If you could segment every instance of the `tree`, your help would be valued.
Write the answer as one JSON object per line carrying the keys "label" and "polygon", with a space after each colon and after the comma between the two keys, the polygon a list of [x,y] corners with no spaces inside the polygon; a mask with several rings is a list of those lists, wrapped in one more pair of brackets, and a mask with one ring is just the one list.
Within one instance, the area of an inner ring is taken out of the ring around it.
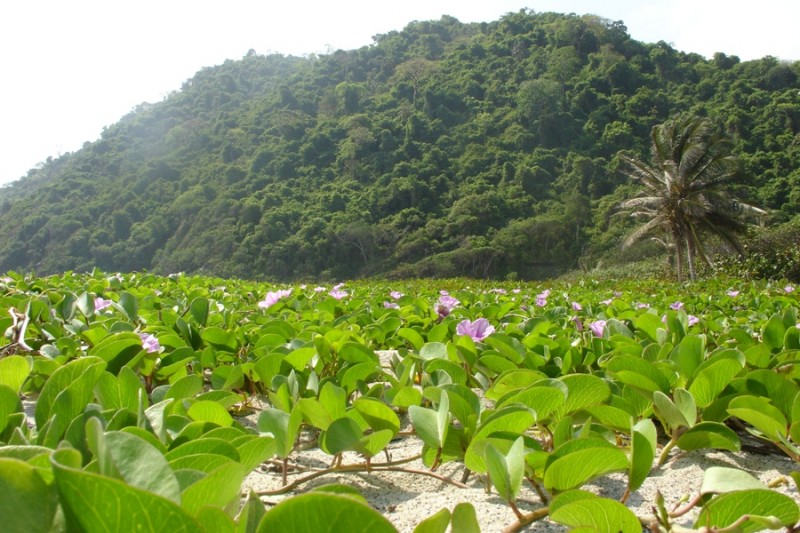
{"label": "tree", "polygon": [[736,234],[745,228],[741,216],[746,212],[763,214],[764,211],[734,199],[730,188],[739,173],[737,157],[731,153],[731,144],[715,130],[709,118],[682,115],[654,127],[651,132],[652,147],[651,164],[620,153],[623,173],[644,185],[645,189],[635,197],[622,202],[618,208],[634,217],[647,219],[645,223],[630,234],[623,245],[628,246],[648,235],[659,232],[664,234],[666,243],[676,253],[676,269],[678,280],[682,280],[684,251],[691,281],[696,278],[695,260],[698,255],[711,266],[711,261],[704,249],[702,236],[714,233],[740,253],[744,253]]}

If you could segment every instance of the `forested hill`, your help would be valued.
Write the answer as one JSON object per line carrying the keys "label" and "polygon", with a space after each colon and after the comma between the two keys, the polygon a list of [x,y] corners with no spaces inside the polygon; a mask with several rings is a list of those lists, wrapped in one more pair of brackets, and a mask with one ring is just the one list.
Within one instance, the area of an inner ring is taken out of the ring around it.
{"label": "forested hill", "polygon": [[97,268],[112,271],[190,272],[279,280],[310,278],[350,278],[368,275],[451,275],[540,277],[595,263],[603,255],[619,257],[620,238],[630,227],[629,219],[608,216],[611,208],[636,190],[617,170],[620,149],[647,159],[651,127],[682,111],[710,117],[732,140],[745,165],[740,195],[786,218],[800,212],[800,62],[785,63],[771,57],[745,62],[720,52],[710,60],[676,51],[667,44],[632,41],[623,23],[594,17],[520,11],[493,22],[466,25],[449,16],[433,22],[413,22],[401,31],[376,36],[371,46],[304,58],[251,54],[199,72],[160,104],[144,104],[104,131],[100,140],[43,165],[0,193],[0,270],[33,270],[40,274]]}

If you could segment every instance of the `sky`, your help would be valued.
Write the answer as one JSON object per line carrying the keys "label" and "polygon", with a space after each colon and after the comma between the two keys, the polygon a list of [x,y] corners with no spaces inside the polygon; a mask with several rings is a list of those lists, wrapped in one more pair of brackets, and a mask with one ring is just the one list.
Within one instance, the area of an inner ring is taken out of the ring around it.
{"label": "sky", "polygon": [[286,55],[324,54],[337,49],[353,49],[372,44],[373,36],[403,29],[410,21],[437,20],[446,14],[464,22],[489,22],[526,8],[535,12],[590,13],[615,21],[622,20],[633,38],[645,42],[665,41],[680,50],[710,57],[717,51],[749,60],[770,55],[782,60],[800,60],[800,42],[793,27],[800,18],[800,3],[796,0],[459,0],[403,0],[391,3],[366,0],[155,0],[22,0],[4,2],[0,8],[0,59],[4,74],[0,81],[0,185],[17,179],[48,158],[79,150],[84,143],[96,141],[105,127],[112,125],[142,102],[157,103],[201,69],[244,57],[251,48],[258,54],[279,53]]}

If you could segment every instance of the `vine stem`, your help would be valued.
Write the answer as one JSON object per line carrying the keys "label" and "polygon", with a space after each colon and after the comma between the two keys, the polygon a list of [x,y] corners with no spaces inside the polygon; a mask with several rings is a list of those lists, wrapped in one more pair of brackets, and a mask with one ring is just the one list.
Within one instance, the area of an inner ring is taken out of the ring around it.
{"label": "vine stem", "polygon": [[515,533],[519,531],[524,527],[536,521],[544,518],[549,515],[549,507],[538,509],[530,513],[519,516],[517,521],[507,526],[503,529],[503,533]]}
{"label": "vine stem", "polygon": [[665,463],[671,450],[677,444],[677,439],[673,437],[663,448],[659,456],[657,465],[659,467]]}
{"label": "vine stem", "polygon": [[470,487],[458,481],[451,479],[432,471],[400,467],[399,465],[411,462],[421,457],[421,455],[417,455],[412,457],[401,460],[386,463],[376,464],[363,464],[341,465],[313,472],[305,476],[274,490],[266,490],[255,492],[260,496],[278,495],[286,493],[311,480],[330,474],[346,472],[364,472],[391,471],[422,475],[426,475],[460,488],[468,488]]}

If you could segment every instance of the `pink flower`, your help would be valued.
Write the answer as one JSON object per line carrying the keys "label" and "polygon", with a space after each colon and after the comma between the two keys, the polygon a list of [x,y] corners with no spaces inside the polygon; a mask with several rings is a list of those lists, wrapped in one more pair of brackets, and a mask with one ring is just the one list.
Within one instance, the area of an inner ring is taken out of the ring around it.
{"label": "pink flower", "polygon": [[94,301],[94,311],[98,312],[108,307],[112,305],[112,301],[108,299],[104,299],[100,297],[96,297]]}
{"label": "pink flower", "polygon": [[575,325],[575,327],[578,332],[582,332],[583,330],[583,323],[580,317],[573,317],[572,320]]}
{"label": "pink flower", "polygon": [[334,287],[328,294],[336,300],[340,300],[348,296],[349,294],[348,292],[340,288],[341,284]]}
{"label": "pink flower", "polygon": [[611,305],[609,304],[613,303],[613,299],[608,299],[600,301],[600,304],[605,305]]}
{"label": "pink flower", "polygon": [[537,295],[537,298],[545,299],[549,297],[551,291],[548,289],[546,289]]}
{"label": "pink flower", "polygon": [[437,303],[435,308],[438,315],[443,318],[449,315],[453,309],[460,304],[460,301],[446,293],[446,291],[441,291],[445,293],[441,295]]}
{"label": "pink flower", "polygon": [[669,305],[670,309],[674,310],[678,310],[683,309],[684,305],[682,302],[678,301],[676,301]]}
{"label": "pink flower", "polygon": [[794,292],[795,288],[795,287],[791,285],[787,285],[784,287],[784,291],[788,294]]}
{"label": "pink flower", "polygon": [[322,286],[318,286],[314,288],[314,292],[319,293],[324,292],[328,289]]}
{"label": "pink flower", "polygon": [[258,306],[265,309],[270,307],[278,302],[278,301],[291,295],[291,289],[286,290],[280,290],[273,292],[267,292],[264,300],[259,302]]}
{"label": "pink flower", "polygon": [[607,320],[597,320],[588,325],[593,334],[597,337],[602,337],[604,333],[606,326]]}
{"label": "pink flower", "polygon": [[157,352],[161,349],[161,347],[157,339],[154,335],[146,333],[138,333],[142,341],[142,346],[148,353],[152,353]]}
{"label": "pink flower", "polygon": [[503,295],[508,293],[507,292],[505,289],[501,288],[494,288],[489,291],[491,293],[499,294]]}
{"label": "pink flower", "polygon": [[486,338],[495,331],[494,325],[493,327],[486,318],[477,318],[474,322],[466,319],[459,323],[456,328],[456,333],[459,335],[471,337],[474,341],[479,342]]}
{"label": "pink flower", "polygon": [[650,304],[641,302],[637,302],[634,307],[637,309],[645,309],[650,308]]}
{"label": "pink flower", "polygon": [[518,294],[522,291],[521,290],[520,288],[514,288],[513,290],[512,288],[512,293],[517,294]]}
{"label": "pink flower", "polygon": [[695,325],[699,323],[699,318],[693,315],[688,315],[688,325],[691,326]]}
{"label": "pink flower", "polygon": [[395,300],[397,300],[404,296],[405,295],[401,292],[397,291],[391,291],[390,293],[390,297]]}
{"label": "pink flower", "polygon": [[400,305],[394,302],[384,301],[383,303],[383,307],[386,308],[396,309],[400,309]]}
{"label": "pink flower", "polygon": [[582,307],[580,303],[573,301],[571,304],[572,309],[577,312],[582,310]]}
{"label": "pink flower", "polygon": [[547,301],[545,297],[541,297],[541,295],[538,295],[535,299],[535,305],[539,307],[543,307],[547,305]]}
{"label": "pink flower", "polygon": [[741,291],[735,290],[729,290],[727,293],[728,296],[732,298],[738,296],[740,292]]}

